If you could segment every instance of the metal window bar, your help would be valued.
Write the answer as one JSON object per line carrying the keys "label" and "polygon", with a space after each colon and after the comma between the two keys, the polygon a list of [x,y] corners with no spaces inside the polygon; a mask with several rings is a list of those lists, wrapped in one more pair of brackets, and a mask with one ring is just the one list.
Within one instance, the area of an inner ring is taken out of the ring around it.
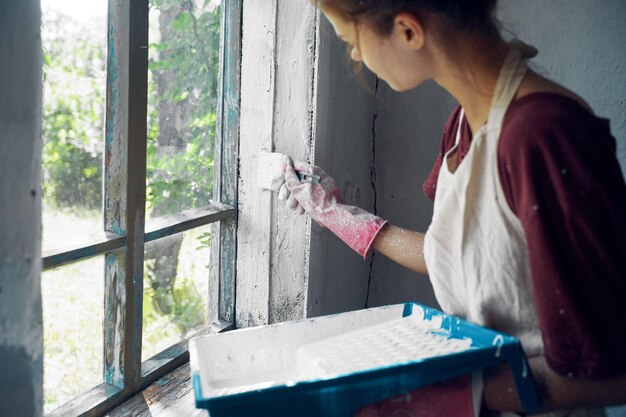
{"label": "metal window bar", "polygon": [[144,243],[211,223],[220,239],[211,239],[219,254],[211,268],[211,275],[217,295],[215,316],[209,318],[211,324],[200,332],[207,334],[233,329],[235,264],[237,181],[239,126],[239,96],[242,0],[223,0],[222,7],[218,109],[216,140],[216,174],[215,195],[219,202],[205,207],[154,219],[145,224],[146,129],[148,54],[148,0],[109,0],[106,139],[105,144],[105,232],[88,238],[73,246],[47,251],[44,255],[44,267],[48,269],[99,254],[105,253],[104,383],[53,411],[49,416],[98,416],[104,414],[188,360],[188,338],[142,363],[141,356]]}

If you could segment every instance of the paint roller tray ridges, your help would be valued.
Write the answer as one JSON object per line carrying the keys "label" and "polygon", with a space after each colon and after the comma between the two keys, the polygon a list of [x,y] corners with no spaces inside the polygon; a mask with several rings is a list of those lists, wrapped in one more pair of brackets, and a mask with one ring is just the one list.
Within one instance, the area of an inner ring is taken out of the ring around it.
{"label": "paint roller tray ridges", "polygon": [[504,361],[511,366],[523,405],[528,412],[539,408],[540,402],[519,341],[512,337],[468,322],[416,303],[406,303],[234,331],[195,338],[190,341],[190,361],[197,407],[207,409],[211,417],[262,416],[352,416],[360,406],[458,375],[468,373]]}
{"label": "paint roller tray ridges", "polygon": [[452,338],[448,332],[443,333],[439,327],[433,328],[430,321],[423,320],[416,315],[382,324],[368,327],[342,335],[333,337],[306,345],[302,348],[304,356],[310,358],[311,362],[317,362],[321,371],[319,377],[338,376],[375,368],[387,367],[407,362],[414,362],[471,349],[471,342],[469,338],[462,339]]}

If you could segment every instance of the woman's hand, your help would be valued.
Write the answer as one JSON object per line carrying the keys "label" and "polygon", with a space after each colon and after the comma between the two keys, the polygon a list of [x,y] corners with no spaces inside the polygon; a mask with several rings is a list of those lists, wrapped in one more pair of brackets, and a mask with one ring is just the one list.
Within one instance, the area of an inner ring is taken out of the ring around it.
{"label": "woman's hand", "polygon": [[[318,167],[307,164],[296,160],[293,167],[290,163],[285,168],[285,187],[279,191],[279,198],[286,199],[288,207],[298,209],[298,207],[305,211],[320,225],[329,229],[349,246],[364,258],[368,256],[373,241],[386,223],[383,219],[357,207],[342,204],[341,196],[334,180]],[[319,178],[319,181],[300,180],[297,172]]]}
{"label": "woman's hand", "polygon": [[[392,260],[410,269],[423,274],[427,274],[423,251],[424,234],[385,224],[387,222],[372,214],[353,206],[343,205],[339,190],[334,180],[320,168],[300,161],[294,161],[293,166],[289,163],[285,168],[285,182],[279,192],[279,199],[286,200],[286,205],[301,214],[306,212],[320,225],[328,228],[356,251],[365,258],[372,248],[388,257]],[[302,181],[298,178],[297,172],[319,177],[319,184],[314,182]]]}
{"label": "woman's hand", "polygon": [[[279,191],[278,199],[286,201],[287,207],[295,210],[300,214],[306,212],[320,225],[326,227],[323,223],[324,217],[324,212],[342,203],[341,195],[337,186],[333,178],[320,168],[297,160],[291,163],[290,159],[285,166],[285,181]],[[316,181],[300,180],[298,173],[306,178],[316,178]]]}
{"label": "woman's hand", "polygon": [[[359,208],[342,204],[341,194],[334,180],[320,168],[300,161],[294,161],[292,166],[290,159],[285,167],[285,183],[280,187],[278,199],[286,201],[286,206],[300,214],[307,212],[318,224],[331,230],[352,248],[360,254],[365,257],[371,248],[400,264],[412,270],[427,275],[427,270],[423,255],[424,234],[385,224],[385,221]],[[298,172],[319,178],[319,183],[299,180]]]}
{"label": "woman's hand", "polygon": [[[599,380],[588,380],[563,376],[553,371],[547,364],[544,357],[535,357],[528,360],[540,393],[545,411],[566,410],[584,407],[601,407],[615,405],[626,404],[626,375],[615,378]],[[486,370],[484,374],[484,403],[487,408],[496,411],[522,411],[512,375],[508,366],[500,365]]]}

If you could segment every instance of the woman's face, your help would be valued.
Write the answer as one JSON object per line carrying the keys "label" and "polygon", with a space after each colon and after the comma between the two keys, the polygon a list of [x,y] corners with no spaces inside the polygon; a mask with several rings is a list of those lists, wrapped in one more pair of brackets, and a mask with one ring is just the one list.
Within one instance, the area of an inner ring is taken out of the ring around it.
{"label": "woman's face", "polygon": [[382,36],[367,24],[354,22],[333,11],[324,10],[324,13],[332,25],[338,37],[349,44],[351,57],[354,61],[362,62],[379,78],[385,81],[396,91],[404,91],[412,89],[429,77],[425,70],[426,66],[420,61],[419,52],[415,47],[415,32],[413,38],[407,39],[406,29],[403,25],[402,16],[397,17],[394,23],[394,28],[391,34],[387,36]]}

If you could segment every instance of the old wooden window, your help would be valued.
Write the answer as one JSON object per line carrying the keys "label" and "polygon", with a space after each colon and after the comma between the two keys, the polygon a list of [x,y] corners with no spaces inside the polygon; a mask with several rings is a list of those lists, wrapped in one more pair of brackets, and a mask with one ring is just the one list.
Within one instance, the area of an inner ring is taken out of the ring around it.
{"label": "old wooden window", "polygon": [[225,330],[233,321],[235,242],[236,175],[238,149],[241,0],[102,0],[86,2],[75,0],[43,0],[44,88],[44,226],[42,291],[44,312],[45,411],[55,415],[93,415],[106,411],[187,360],[186,342],[193,334]]}

